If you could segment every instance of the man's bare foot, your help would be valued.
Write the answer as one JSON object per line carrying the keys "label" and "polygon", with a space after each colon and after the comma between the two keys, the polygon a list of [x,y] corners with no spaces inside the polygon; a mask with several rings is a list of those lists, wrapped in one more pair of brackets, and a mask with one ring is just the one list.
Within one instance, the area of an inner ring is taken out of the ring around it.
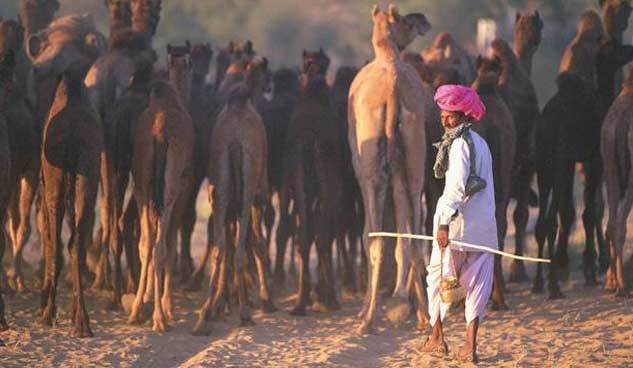
{"label": "man's bare foot", "polygon": [[461,362],[469,362],[476,363],[478,362],[478,358],[476,353],[473,348],[467,345],[463,345],[465,346],[460,347],[456,353],[455,354],[455,358]]}
{"label": "man's bare foot", "polygon": [[423,353],[434,355],[447,355],[449,350],[448,351],[448,346],[446,342],[442,339],[434,338],[430,335],[425,342],[420,346],[419,350]]}

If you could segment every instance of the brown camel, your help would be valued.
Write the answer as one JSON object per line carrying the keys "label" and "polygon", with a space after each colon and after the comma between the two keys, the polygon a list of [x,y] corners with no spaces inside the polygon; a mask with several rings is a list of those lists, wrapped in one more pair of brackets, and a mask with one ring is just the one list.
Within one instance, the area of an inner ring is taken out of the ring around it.
{"label": "brown camel", "polygon": [[[6,106],[4,112],[8,130],[12,162],[10,175],[15,189],[12,188],[12,193],[9,210],[9,233],[13,248],[13,256],[11,266],[7,274],[7,278],[12,287],[19,292],[24,291],[25,287],[21,269],[22,261],[22,250],[30,235],[30,210],[39,177],[39,133],[34,120],[32,112],[23,90],[14,87],[9,90],[5,100]],[[0,56],[16,62],[14,69],[14,79],[18,81],[17,69],[17,56],[23,52],[22,30],[17,22],[10,20],[0,22]]]}
{"label": "brown camel", "polygon": [[[498,232],[498,242],[500,251],[504,249],[504,243],[507,227],[507,218],[506,213],[510,198],[513,165],[515,153],[516,135],[515,126],[511,112],[498,91],[498,83],[503,71],[500,59],[487,59],[479,57],[477,61],[478,76],[472,86],[478,93],[486,107],[486,113],[482,121],[473,125],[473,129],[483,137],[488,145],[492,156],[494,186],[495,190],[496,220]],[[494,309],[505,306],[503,289],[504,285],[500,257],[496,255],[495,260],[494,285],[492,299]]]}
{"label": "brown camel", "polygon": [[186,284],[191,280],[197,281],[193,284],[199,284],[202,280],[203,270],[207,260],[202,261],[197,273],[194,273],[194,264],[191,255],[191,238],[196,220],[196,200],[202,181],[206,178],[208,165],[211,134],[213,127],[215,106],[211,89],[205,82],[206,75],[208,74],[213,53],[211,44],[195,44],[191,50],[191,61],[192,77],[190,90],[189,109],[193,120],[195,131],[194,154],[194,183],[185,207],[185,211],[180,230],[181,250],[179,258],[179,270],[182,284]]}
{"label": "brown camel", "polygon": [[58,0],[20,0],[19,7],[19,22],[24,28],[27,36],[38,32],[46,28],[52,21],[57,10],[59,10],[60,5]]}
{"label": "brown camel", "polygon": [[[213,220],[214,250],[211,258],[209,286],[207,297],[199,313],[198,320],[193,330],[194,334],[207,334],[206,321],[221,314],[224,306],[230,269],[234,275],[234,288],[238,290],[239,312],[241,325],[253,325],[248,305],[245,279],[247,272],[247,257],[249,252],[254,255],[259,281],[259,297],[266,311],[274,310],[269,294],[264,267],[266,248],[261,231],[262,210],[267,196],[267,148],[266,133],[263,121],[254,106],[253,97],[262,92],[255,92],[262,89],[261,78],[267,74],[267,60],[263,58],[255,58],[249,61],[239,61],[237,65],[233,64],[228,70],[240,70],[241,81],[234,80],[229,92],[227,101],[219,115],[211,139],[211,153],[209,173],[210,184],[209,188],[213,206]],[[234,246],[234,251],[230,251],[227,242]],[[233,263],[229,263],[231,252]],[[231,225],[234,225],[234,231],[230,230]]]}
{"label": "brown camel", "polygon": [[[11,156],[8,127],[4,113],[7,106],[7,97],[12,87],[15,63],[14,55],[12,51],[8,51],[0,56],[0,224],[4,224],[12,189],[11,176]],[[5,318],[5,308],[2,293],[4,288],[0,287],[0,331],[6,331],[9,327]],[[4,257],[5,244],[5,227],[0,225],[0,263]],[[5,345],[0,338],[0,347]]]}
{"label": "brown camel", "polygon": [[609,265],[605,279],[605,289],[615,291],[617,296],[626,296],[630,293],[625,281],[625,272],[622,258],[626,235],[626,225],[633,201],[633,172],[631,166],[633,151],[633,129],[631,129],[631,123],[633,100],[633,73],[629,73],[629,77],[623,85],[623,89],[607,113],[602,127],[601,148],[602,158],[605,164],[605,176],[607,187],[609,210],[607,230],[607,238],[610,252]]}
{"label": "brown camel", "polygon": [[[375,315],[380,271],[382,260],[382,238],[369,238],[367,233],[382,230],[385,213],[385,204],[388,196],[393,196],[395,218],[398,232],[419,232],[421,213],[420,202],[424,181],[426,152],[425,137],[425,113],[420,101],[425,100],[421,81],[414,68],[399,60],[399,53],[418,35],[422,35],[431,28],[423,14],[417,13],[401,16],[393,5],[384,13],[377,6],[372,10],[373,26],[372,42],[376,57],[358,73],[350,89],[348,118],[349,124],[348,135],[354,169],[361,188],[366,217],[365,222],[364,240],[366,255],[369,260],[368,287],[365,301],[361,314],[360,333],[366,333],[371,329]],[[428,321],[426,297],[418,271],[423,273],[424,262],[418,245],[404,239],[398,239],[396,253],[398,267],[396,284],[393,295],[401,299],[407,299],[407,271],[411,272],[418,300],[418,318],[421,323]]]}
{"label": "brown camel", "polygon": [[172,321],[174,317],[171,302],[171,286],[176,250],[177,234],[183,211],[183,207],[193,182],[193,169],[192,165],[194,134],[193,123],[186,107],[185,102],[190,95],[191,68],[190,57],[187,47],[179,47],[176,51],[169,47],[168,69],[170,82],[157,80],[150,88],[149,106],[141,115],[135,129],[132,170],[134,181],[134,196],[138,204],[141,227],[141,238],[139,244],[139,253],[141,261],[141,271],[139,284],[128,321],[132,323],[141,322],[142,302],[151,298],[153,282],[154,300],[153,331],[163,332],[167,330],[167,317]]}
{"label": "brown camel", "polygon": [[158,24],[160,20],[160,13],[162,6],[162,0],[131,0],[132,24],[132,31],[139,32],[145,34],[151,39],[155,35]]}
{"label": "brown camel", "polygon": [[[517,138],[515,160],[513,171],[513,195],[517,201],[513,218],[516,230],[515,241],[515,254],[523,255],[526,228],[529,217],[528,209],[532,178],[534,174],[533,149],[533,129],[540,115],[535,89],[526,71],[520,63],[509,44],[505,40],[497,39],[492,42],[493,55],[501,61],[503,68],[499,81],[499,92],[512,112]],[[525,282],[528,278],[523,263],[515,260],[512,265],[510,282]]]}
{"label": "brown camel", "polygon": [[471,84],[477,76],[475,68],[469,55],[454,39],[449,33],[439,33],[436,37],[430,49],[422,52],[421,54],[425,62],[432,67],[438,69],[446,69],[451,68],[456,69],[463,78],[465,84]]}
{"label": "brown camel", "polygon": [[[599,0],[599,5],[602,10],[602,17],[605,31],[609,36],[610,40],[606,41],[608,43],[614,43],[618,45],[623,45],[623,34],[628,27],[628,22],[631,12],[631,4],[630,0]],[[614,93],[611,97],[610,102],[612,102],[615,97],[619,92],[622,84],[623,76],[622,70],[620,67],[615,75],[615,89]]]}
{"label": "brown camel", "polygon": [[330,58],[321,47],[318,51],[308,51],[304,48],[302,55],[302,72],[305,76],[308,72],[310,67],[316,64],[318,67],[318,71],[319,75],[326,76],[329,68],[330,62]]}
{"label": "brown camel", "polygon": [[74,335],[80,337],[92,336],[84,300],[81,276],[80,258],[91,235],[90,223],[91,213],[94,209],[99,175],[99,158],[102,142],[101,124],[97,115],[88,102],[83,85],[84,71],[88,69],[75,62],[64,73],[57,90],[43,133],[41,186],[43,194],[43,205],[45,229],[43,236],[45,263],[45,274],[42,289],[42,323],[51,327],[56,317],[56,296],[59,277],[63,265],[61,232],[64,217],[67,218],[71,234],[68,246],[71,258],[71,272],[73,285],[72,318],[74,325]]}
{"label": "brown camel", "polygon": [[538,11],[536,11],[532,14],[522,14],[518,12],[516,14],[513,41],[513,49],[515,54],[523,68],[526,72],[528,76],[531,76],[532,66],[532,59],[540,44],[542,38],[543,22]]}
{"label": "brown camel", "polygon": [[[565,51],[560,67],[561,73],[557,79],[558,91],[546,105],[536,129],[536,152],[537,174],[539,189],[539,215],[535,233],[541,256],[546,239],[548,243],[549,255],[552,260],[549,275],[549,285],[550,298],[562,297],[558,283],[559,278],[565,279],[569,273],[569,261],[567,253],[568,240],[575,215],[573,199],[573,188],[574,170],[576,162],[582,163],[585,176],[585,209],[583,215],[586,237],[586,248],[582,258],[586,285],[596,284],[595,255],[593,240],[593,232],[596,228],[596,197],[602,173],[602,166],[599,153],[601,120],[599,101],[596,94],[595,69],[595,61],[603,34],[602,25],[599,15],[593,11],[585,11],[581,16],[577,34]],[[542,266],[538,265],[533,291],[542,293],[543,287]],[[557,216],[560,220],[558,244],[554,244],[556,236]]]}

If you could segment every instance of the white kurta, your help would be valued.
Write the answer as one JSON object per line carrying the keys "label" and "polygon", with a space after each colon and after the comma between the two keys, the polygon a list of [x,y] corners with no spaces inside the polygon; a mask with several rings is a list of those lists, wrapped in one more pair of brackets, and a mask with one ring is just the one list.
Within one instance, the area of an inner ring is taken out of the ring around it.
{"label": "white kurta", "polygon": [[[462,138],[455,139],[450,147],[448,169],[445,176],[446,180],[444,191],[438,202],[434,218],[434,235],[440,225],[449,225],[449,239],[459,240],[496,249],[498,248],[492,161],[488,146],[481,136],[471,130],[470,134],[475,150],[475,174],[486,181],[486,188],[466,198],[465,193],[465,186],[470,173],[471,162],[469,144]],[[466,291],[465,311],[467,324],[478,316],[481,322],[485,314],[485,308],[492,290],[494,262],[494,255],[466,248],[455,247],[459,250],[447,249],[444,256],[444,276],[452,275],[452,268],[449,263],[453,257],[460,284]],[[427,268],[427,278],[430,322],[433,326],[438,318],[444,319],[450,305],[441,302],[439,294],[440,276],[440,249],[436,239],[433,243],[431,259]]]}

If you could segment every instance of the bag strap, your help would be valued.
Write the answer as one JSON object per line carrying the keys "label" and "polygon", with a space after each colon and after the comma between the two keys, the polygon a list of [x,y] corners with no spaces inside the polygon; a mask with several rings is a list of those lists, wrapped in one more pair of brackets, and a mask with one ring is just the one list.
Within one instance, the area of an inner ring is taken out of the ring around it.
{"label": "bag strap", "polygon": [[463,138],[467,143],[469,147],[470,159],[470,175],[476,175],[475,171],[476,155],[475,149],[474,147],[474,143],[470,134],[470,124],[466,130],[465,130],[463,134]]}

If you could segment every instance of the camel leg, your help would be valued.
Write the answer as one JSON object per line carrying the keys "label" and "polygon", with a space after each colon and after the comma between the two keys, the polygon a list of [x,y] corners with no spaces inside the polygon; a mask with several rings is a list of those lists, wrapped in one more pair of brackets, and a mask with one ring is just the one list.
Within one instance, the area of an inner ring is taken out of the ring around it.
{"label": "camel leg", "polygon": [[101,290],[109,288],[110,278],[109,252],[110,244],[111,227],[113,219],[112,214],[112,178],[111,159],[108,154],[102,152],[101,159],[101,183],[103,196],[100,202],[100,220],[101,224],[99,250],[100,248],[100,254],[94,281],[92,285],[92,290]]}
{"label": "camel leg", "polygon": [[76,176],[75,191],[74,216],[70,220],[75,222],[74,226],[74,233],[69,244],[69,250],[71,258],[71,270],[73,285],[73,317],[75,326],[74,333],[75,337],[89,337],[93,336],[92,332],[89,325],[89,320],[84,299],[80,268],[80,254],[90,236],[90,230],[89,211],[93,211],[95,200],[98,181],[96,178],[88,178],[84,176]]}
{"label": "camel leg", "polygon": [[310,302],[310,292],[311,282],[309,266],[309,259],[311,244],[313,238],[310,233],[310,224],[313,219],[310,215],[305,191],[301,189],[304,188],[304,174],[302,166],[295,174],[295,188],[298,188],[295,193],[295,210],[299,217],[299,225],[297,230],[299,238],[298,247],[299,245],[299,256],[300,260],[299,275],[298,296],[296,304],[290,313],[293,315],[300,315],[302,316],[306,314],[306,307]]}
{"label": "camel leg", "polygon": [[[515,227],[515,254],[519,255],[523,255],[526,229],[529,217],[528,207],[529,203],[530,186],[533,174],[533,169],[528,155],[517,155],[519,158],[518,169],[516,173],[517,201],[515,210],[513,216]],[[510,281],[515,282],[523,282],[528,281],[528,277],[523,262],[518,260],[514,260],[511,269]],[[530,148],[524,147],[524,149],[516,152],[528,152]]]}
{"label": "camel leg", "polygon": [[179,264],[178,270],[180,274],[180,282],[184,285],[188,284],[194,271],[194,263],[191,254],[191,240],[196,220],[196,201],[202,180],[202,178],[197,178],[192,187],[193,189],[187,197],[187,200],[183,207],[183,212],[181,224],[179,228],[180,232],[181,251],[178,258]]}
{"label": "camel leg", "polygon": [[261,225],[262,210],[257,206],[253,206],[251,212],[252,221],[251,222],[251,232],[253,240],[252,248],[256,266],[259,285],[259,296],[264,312],[269,313],[276,311],[276,308],[273,303],[271,298],[267,281],[267,271],[265,267],[265,258],[267,254],[267,246],[266,241],[261,232]]}
{"label": "camel leg", "polygon": [[568,244],[571,228],[575,220],[575,212],[573,196],[574,168],[574,162],[567,162],[565,167],[561,170],[560,179],[554,193],[559,210],[560,220],[560,225],[557,248],[556,257],[558,263],[560,280],[565,281],[569,280],[569,267]]}
{"label": "camel leg", "polygon": [[[624,199],[617,205],[616,230],[614,252],[614,272],[613,272],[616,285],[616,296],[625,297],[629,296],[629,291],[625,281],[623,266],[623,250],[626,238],[626,230],[627,222],[633,203],[633,190],[629,187],[626,191]],[[633,169],[629,174],[628,183],[633,183]]]}
{"label": "camel leg", "polygon": [[[279,222],[276,233],[276,244],[275,267],[273,276],[274,284],[277,288],[282,289],[285,282],[285,256],[287,243],[290,236],[290,222],[294,220],[294,216],[288,213],[290,200],[289,195],[289,189],[285,183],[279,191],[279,203],[280,215]],[[295,261],[292,258],[291,263]]]}
{"label": "camel leg", "polygon": [[44,237],[45,241],[44,247],[45,257],[45,278],[43,283],[41,296],[42,308],[42,323],[46,326],[52,326],[56,315],[56,291],[59,277],[63,264],[61,240],[61,231],[65,208],[63,198],[63,172],[57,168],[47,165],[43,168],[44,184],[43,188],[44,194],[44,204],[42,210],[46,211],[45,216],[45,223],[46,229]]}
{"label": "camel leg", "polygon": [[133,324],[141,323],[143,316],[141,316],[143,304],[148,282],[153,282],[153,276],[149,271],[149,266],[152,256],[152,249],[155,242],[155,223],[153,217],[150,213],[151,211],[149,203],[142,201],[140,209],[140,228],[141,226],[140,240],[138,245],[141,264],[141,269],[139,283],[128,321],[128,323]]}
{"label": "camel leg", "polygon": [[128,202],[124,212],[118,223],[124,248],[128,270],[127,275],[127,293],[136,293],[140,275],[140,257],[138,252],[139,248],[139,243],[140,225],[138,205],[133,195]]}
{"label": "camel leg", "polygon": [[[551,229],[548,229],[547,222],[548,202],[550,201],[551,189],[551,167],[540,169],[537,176],[538,188],[539,211],[535,231],[535,236],[538,247],[538,258],[544,258],[544,248],[547,237]],[[536,275],[533,282],[532,293],[542,293],[544,290],[543,264],[539,262],[536,266],[537,268]]]}
{"label": "camel leg", "polygon": [[[3,296],[2,287],[0,287],[0,332],[8,329],[9,327],[5,318],[5,310]],[[5,230],[4,227],[0,227],[0,263],[3,259],[5,250],[6,242]],[[0,198],[0,208],[6,208],[8,200],[7,196],[4,198]],[[4,223],[4,217],[3,213],[7,213],[3,210],[0,214],[0,223]],[[0,341],[0,346],[4,346],[1,339]]]}
{"label": "camel leg", "polygon": [[322,204],[322,209],[325,209],[321,214],[317,220],[316,244],[319,257],[319,276],[317,292],[318,302],[313,307],[314,310],[319,310],[323,312],[327,311],[340,309],[335,290],[335,282],[332,256],[334,236],[333,227],[333,220],[335,217],[335,208],[325,210],[326,206]]}
{"label": "camel leg", "polygon": [[[244,191],[242,201],[243,207],[240,212],[237,223],[237,235],[235,243],[235,250],[233,262],[233,270],[235,275],[235,279],[238,292],[238,297],[240,321],[240,326],[247,326],[254,325],[251,315],[247,300],[246,286],[245,281],[245,274],[248,272],[247,263],[246,240],[251,218],[251,206],[253,202],[253,198],[248,189],[248,183],[243,183],[244,187],[241,189]],[[243,178],[249,171],[247,162],[243,162],[244,167],[242,171]]]}
{"label": "camel leg", "polygon": [[583,165],[585,173],[585,185],[584,196],[585,208],[583,214],[583,222],[585,233],[586,246],[583,255],[583,267],[586,286],[594,286],[598,284],[597,280],[596,259],[596,252],[594,242],[594,233],[599,232],[598,227],[596,210],[597,200],[597,193],[600,188],[601,179],[602,175],[601,160],[595,159],[590,162]]}
{"label": "camel leg", "polygon": [[13,234],[13,258],[11,267],[8,276],[15,286],[17,292],[21,292],[26,290],[22,273],[22,264],[23,260],[22,253],[24,247],[28,241],[31,233],[30,218],[30,213],[35,195],[37,191],[39,170],[32,170],[20,181],[19,198],[16,194],[18,212],[12,216],[12,222],[15,221],[17,226]]}
{"label": "camel leg", "polygon": [[366,334],[373,330],[373,322],[375,318],[376,308],[380,278],[380,271],[383,255],[383,243],[382,238],[378,237],[369,239],[368,235],[370,232],[379,231],[382,225],[387,193],[387,182],[384,177],[373,179],[378,180],[383,179],[382,182],[372,182],[360,183],[364,188],[363,193],[366,205],[365,208],[367,213],[365,226],[364,237],[365,244],[369,245],[368,260],[371,265],[370,268],[368,288],[369,288],[369,297],[366,314],[362,318],[361,323],[357,330],[358,334]]}

